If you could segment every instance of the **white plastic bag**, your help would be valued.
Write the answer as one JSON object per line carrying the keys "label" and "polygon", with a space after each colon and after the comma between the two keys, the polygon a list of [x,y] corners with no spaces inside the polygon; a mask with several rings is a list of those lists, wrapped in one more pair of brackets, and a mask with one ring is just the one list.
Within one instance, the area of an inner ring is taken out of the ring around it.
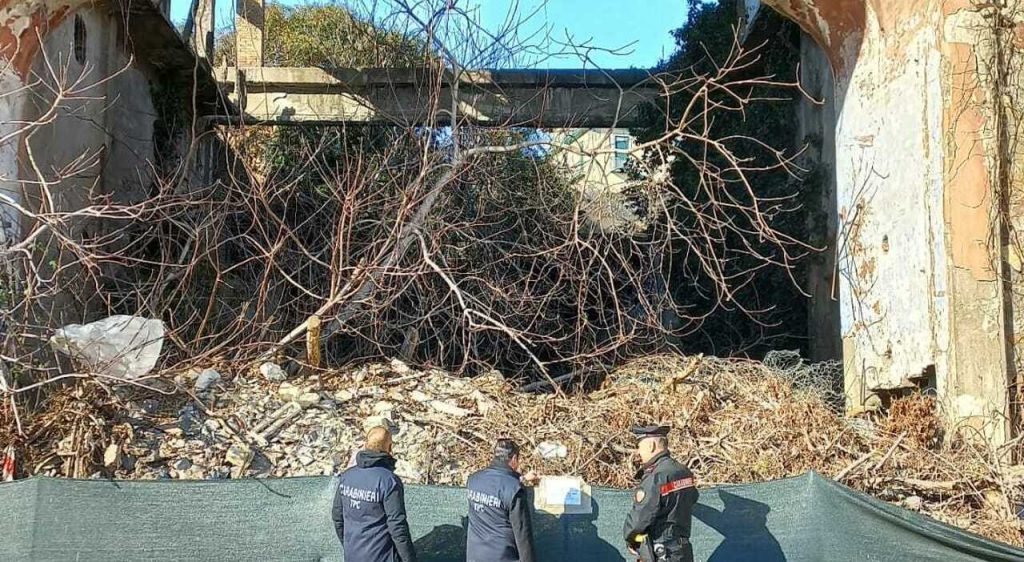
{"label": "white plastic bag", "polygon": [[56,331],[49,341],[53,349],[82,361],[96,372],[108,376],[130,380],[144,376],[154,368],[161,352],[164,334],[164,324],[159,320],[123,315],[115,315],[85,325],[71,324]]}
{"label": "white plastic bag", "polygon": [[551,459],[556,458],[566,458],[568,453],[567,447],[561,443],[548,441],[544,441],[538,444],[537,449],[538,454],[543,458]]}

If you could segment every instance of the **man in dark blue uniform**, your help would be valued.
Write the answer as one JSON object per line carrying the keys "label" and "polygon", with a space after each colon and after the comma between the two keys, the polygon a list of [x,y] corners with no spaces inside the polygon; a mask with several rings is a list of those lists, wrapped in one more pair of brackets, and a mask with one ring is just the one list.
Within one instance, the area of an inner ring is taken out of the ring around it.
{"label": "man in dark blue uniform", "polygon": [[394,473],[395,459],[391,456],[392,446],[391,434],[386,427],[374,427],[367,434],[365,448],[356,455],[356,464],[341,475],[333,506],[332,515],[337,535],[342,542],[345,562],[416,562],[416,557],[406,517],[403,483]]}
{"label": "man in dark blue uniform", "polygon": [[669,430],[668,426],[635,426],[632,432],[638,436],[638,455],[642,464],[639,487],[635,490],[633,508],[625,520],[624,534],[629,550],[645,562],[693,562],[693,551],[689,540],[691,529],[692,511],[698,497],[693,473],[670,456],[667,437]]}
{"label": "man in dark blue uniform", "polygon": [[521,476],[519,472],[520,466],[519,447],[511,439],[499,439],[495,445],[493,462],[486,468],[471,475],[467,482],[469,506],[467,537],[467,562],[534,562],[534,557],[530,503],[524,485],[534,486],[538,479],[532,471]]}

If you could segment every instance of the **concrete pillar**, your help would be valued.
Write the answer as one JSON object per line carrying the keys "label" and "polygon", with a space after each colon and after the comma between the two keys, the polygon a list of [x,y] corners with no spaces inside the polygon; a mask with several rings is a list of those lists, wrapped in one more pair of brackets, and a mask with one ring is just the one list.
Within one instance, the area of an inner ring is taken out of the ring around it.
{"label": "concrete pillar", "polygon": [[198,0],[196,6],[196,12],[194,15],[194,22],[192,42],[197,55],[201,58],[206,60],[211,63],[214,55],[215,21],[215,12],[216,0]]}
{"label": "concrete pillar", "polygon": [[836,169],[835,138],[837,121],[835,91],[831,67],[824,50],[805,33],[801,33],[800,46],[800,82],[803,89],[812,99],[801,97],[798,106],[798,126],[796,146],[805,150],[805,162],[809,169],[806,187],[816,195],[807,201],[807,229],[811,236],[808,242],[823,251],[808,257],[806,290],[810,296],[807,314],[809,340],[808,355],[812,362],[842,359],[839,299],[839,281],[836,269],[836,258],[838,215],[836,205]]}
{"label": "concrete pillar", "polygon": [[945,95],[942,128],[945,145],[944,201],[949,243],[951,322],[950,371],[944,391],[958,416],[982,427],[997,443],[1015,437],[1014,414],[1008,390],[1018,382],[1014,356],[1019,341],[1014,329],[1014,304],[1021,304],[1012,296],[1021,289],[1009,263],[1006,240],[1011,237],[1018,218],[1009,213],[1014,201],[1020,201],[1019,182],[1014,182],[1012,171],[1014,158],[1010,151],[1017,134],[1012,123],[1006,121],[1007,113],[1024,92],[1024,83],[999,83],[1004,75],[1021,73],[1022,59],[1011,62],[1003,60],[1014,52],[1004,27],[1015,18],[1024,18],[1022,5],[997,7],[997,2],[982,10],[965,3],[944,4],[944,19],[940,34],[940,47],[947,72],[941,78]]}
{"label": "concrete pillar", "polygon": [[236,0],[236,58],[238,67],[261,67],[264,63],[264,26],[265,0]]}

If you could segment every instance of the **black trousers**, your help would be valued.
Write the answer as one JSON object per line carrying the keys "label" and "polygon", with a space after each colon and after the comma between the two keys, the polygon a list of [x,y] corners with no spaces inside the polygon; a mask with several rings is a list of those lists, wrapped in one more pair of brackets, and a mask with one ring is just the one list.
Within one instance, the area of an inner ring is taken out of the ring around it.
{"label": "black trousers", "polygon": [[678,545],[674,545],[666,549],[666,555],[662,558],[654,558],[653,551],[649,548],[645,548],[640,551],[642,562],[693,562],[694,560],[692,545],[687,540]]}

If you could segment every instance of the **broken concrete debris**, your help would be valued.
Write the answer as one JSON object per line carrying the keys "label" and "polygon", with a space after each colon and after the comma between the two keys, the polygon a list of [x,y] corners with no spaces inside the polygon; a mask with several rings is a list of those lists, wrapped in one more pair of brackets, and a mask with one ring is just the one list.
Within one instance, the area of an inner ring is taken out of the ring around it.
{"label": "broken concrete debris", "polygon": [[312,407],[320,402],[320,398],[318,394],[314,392],[305,392],[296,397],[294,400],[301,408],[306,409]]}
{"label": "broken concrete debris", "polygon": [[111,443],[104,451],[104,466],[115,469],[120,467],[121,463],[121,448],[119,444],[115,443]]}
{"label": "broken concrete debris", "polygon": [[[962,443],[943,451],[929,439],[900,438],[908,429],[926,427],[929,408],[904,408],[909,418],[878,412],[847,418],[835,412],[826,395],[800,385],[796,374],[788,378],[759,363],[707,358],[663,357],[641,359],[611,373],[599,388],[587,394],[565,396],[516,393],[498,372],[471,379],[452,376],[439,370],[418,370],[393,362],[304,375],[276,383],[221,367],[217,392],[195,398],[184,393],[172,401],[142,408],[144,400],[166,401],[168,397],[145,397],[131,403],[131,434],[104,442],[102,478],[185,479],[256,478],[337,474],[350,466],[369,426],[387,426],[394,436],[396,471],[407,483],[462,485],[469,473],[488,462],[494,438],[509,435],[522,443],[528,466],[546,474],[573,473],[599,485],[627,487],[633,483],[629,426],[642,416],[668,415],[679,430],[671,435],[672,447],[706,482],[735,483],[769,480],[799,474],[812,469],[887,500],[1003,541],[1018,542],[1019,523],[1006,518],[1006,503],[1016,501],[1024,487],[1024,469],[1003,466],[1001,479],[992,478],[992,467],[978,461],[986,456]],[[38,473],[61,475],[80,449],[77,435],[56,433],[49,445],[57,460],[31,461]],[[981,489],[982,509],[959,490]],[[963,500],[951,501],[950,490]]]}
{"label": "broken concrete debris", "polygon": [[277,394],[280,399],[287,402],[295,401],[298,397],[304,393],[302,389],[288,382],[283,382],[278,388]]}
{"label": "broken concrete debris", "polygon": [[397,359],[393,359],[390,363],[390,368],[393,373],[398,376],[404,376],[409,375],[413,370],[403,362]]}
{"label": "broken concrete debris", "polygon": [[253,450],[244,444],[236,444],[229,448],[225,456],[225,460],[230,464],[241,469],[246,468],[253,459]]}
{"label": "broken concrete debris", "polygon": [[334,402],[341,403],[347,402],[353,399],[356,395],[351,391],[346,389],[337,390],[333,395]]}
{"label": "broken concrete debris", "polygon": [[272,362],[265,362],[260,365],[259,370],[260,374],[268,381],[273,382],[279,382],[287,379],[287,373],[278,365]]}
{"label": "broken concrete debris", "polygon": [[204,393],[221,380],[221,376],[219,372],[213,369],[204,369],[199,375],[196,380],[194,387],[197,393]]}

